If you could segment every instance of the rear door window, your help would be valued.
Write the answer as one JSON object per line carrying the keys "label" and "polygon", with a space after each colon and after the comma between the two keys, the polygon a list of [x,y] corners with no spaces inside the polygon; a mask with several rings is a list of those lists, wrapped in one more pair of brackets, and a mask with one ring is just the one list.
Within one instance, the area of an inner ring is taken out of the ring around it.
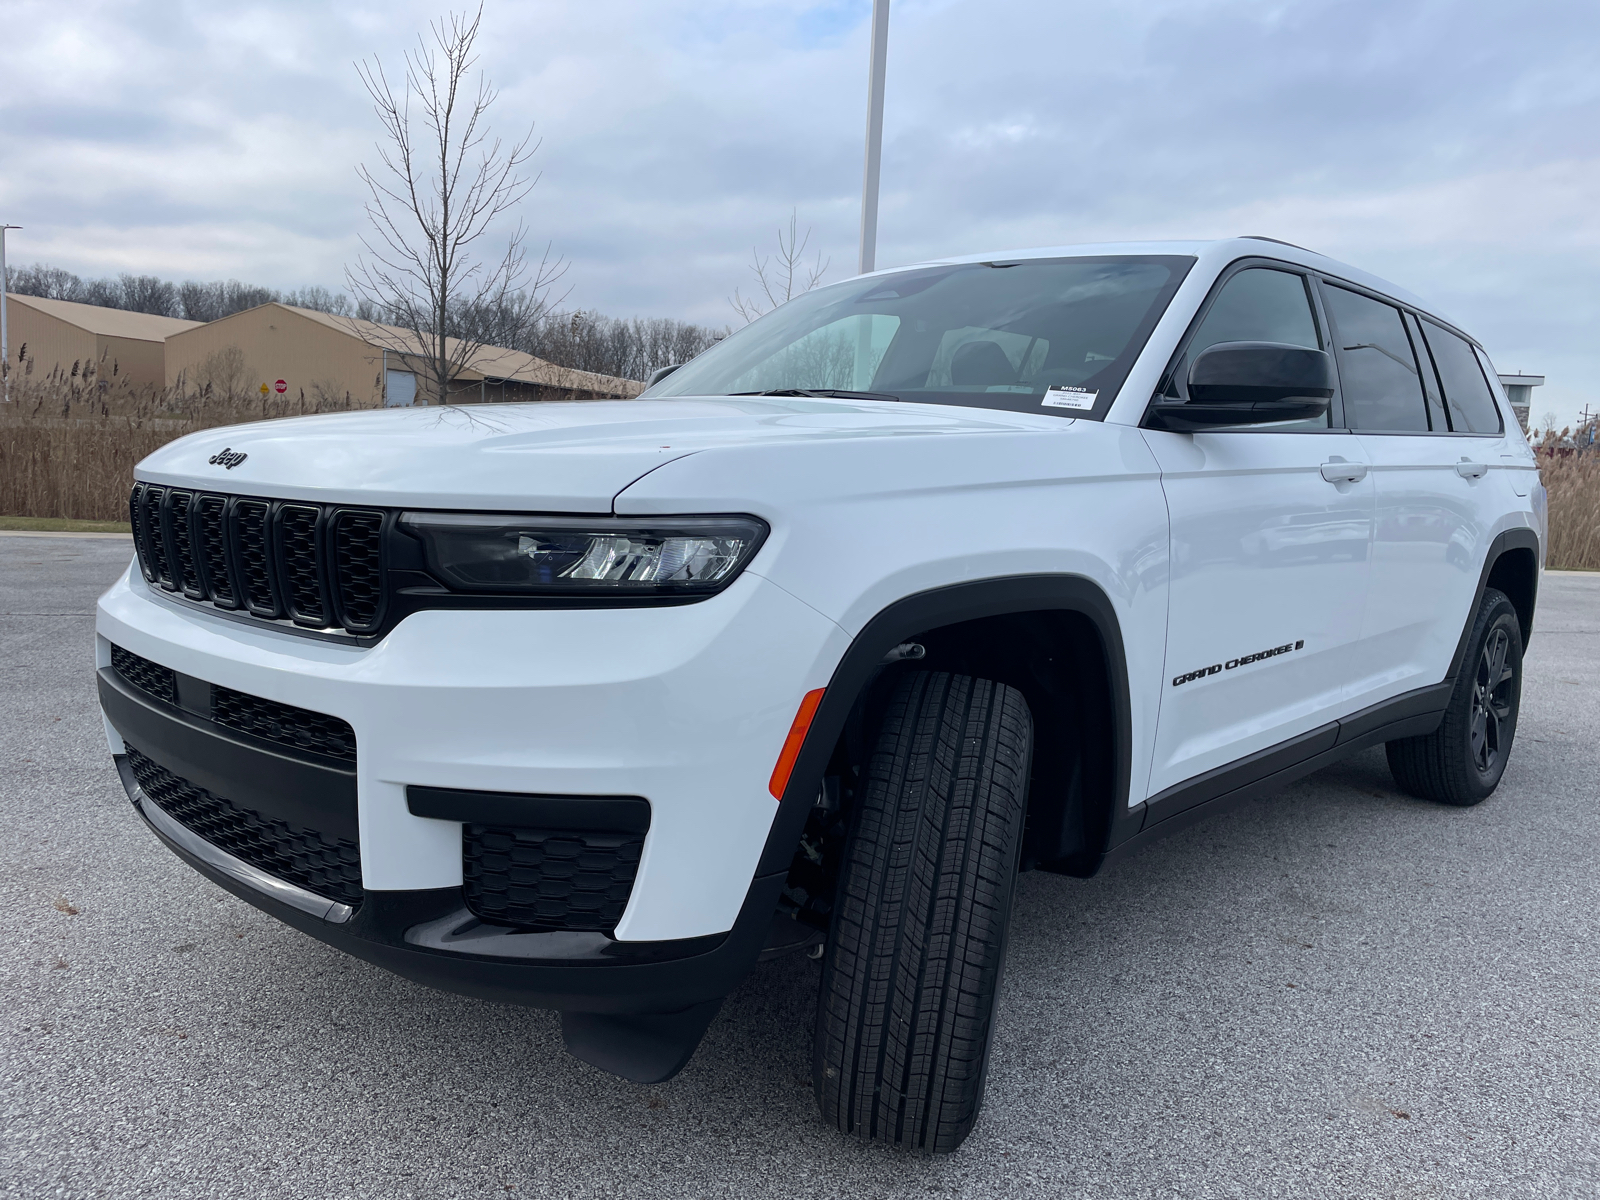
{"label": "rear door window", "polygon": [[1453,429],[1457,432],[1497,434],[1504,428],[1487,381],[1470,344],[1460,337],[1424,318],[1422,322],[1425,337],[1439,374]]}
{"label": "rear door window", "polygon": [[1420,371],[1398,307],[1329,283],[1323,290],[1325,304],[1333,326],[1346,419],[1351,428],[1360,431],[1428,431],[1429,425]]}

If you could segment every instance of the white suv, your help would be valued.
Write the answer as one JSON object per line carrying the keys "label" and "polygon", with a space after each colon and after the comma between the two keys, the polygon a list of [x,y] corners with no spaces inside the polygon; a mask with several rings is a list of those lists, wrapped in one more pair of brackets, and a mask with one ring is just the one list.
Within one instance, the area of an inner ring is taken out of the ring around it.
{"label": "white suv", "polygon": [[307,933],[405,976],[455,992],[558,1009],[573,1054],[637,1082],[667,1079],[689,1059],[720,1002],[763,956],[802,950],[821,960],[814,1077],[822,1114],[844,1131],[907,1146],[954,1149],[979,1111],[1016,871],[1035,867],[1086,876],[1159,836],[1353,752],[1385,742],[1396,782],[1417,797],[1468,806],[1494,791],[1510,752],[1545,540],[1536,464],[1479,346],[1431,307],[1365,273],[1268,238],[1072,247],[941,261],[819,288],[729,337],[631,401],[374,411],[270,422],[186,436],[141,462],[130,506],[139,559],[98,603],[97,666],[107,734],[129,796],[161,841],[218,884]]}

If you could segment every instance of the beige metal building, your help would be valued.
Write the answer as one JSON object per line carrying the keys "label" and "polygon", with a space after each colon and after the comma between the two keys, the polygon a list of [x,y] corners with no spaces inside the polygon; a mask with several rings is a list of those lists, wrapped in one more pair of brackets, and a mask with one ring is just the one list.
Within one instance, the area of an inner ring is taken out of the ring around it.
{"label": "beige metal building", "polygon": [[[166,384],[176,390],[237,397],[280,390],[289,398],[320,406],[393,406],[427,402],[427,386],[414,334],[398,328],[273,302],[174,334],[166,343]],[[486,346],[479,350],[451,386],[451,403],[568,398],[635,397],[644,387],[640,382],[566,369],[514,350]]]}
{"label": "beige metal building", "polygon": [[168,336],[198,327],[197,322],[78,303],[7,293],[8,342],[13,375],[42,379],[57,371],[70,378],[160,386],[166,382],[165,340]]}

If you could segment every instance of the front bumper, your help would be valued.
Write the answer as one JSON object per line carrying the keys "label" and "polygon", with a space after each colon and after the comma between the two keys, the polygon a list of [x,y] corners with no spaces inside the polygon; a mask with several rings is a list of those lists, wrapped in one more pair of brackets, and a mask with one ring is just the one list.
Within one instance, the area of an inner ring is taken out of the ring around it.
{"label": "front bumper", "polygon": [[552,932],[534,933],[486,925],[465,908],[459,888],[367,893],[358,908],[337,904],[276,879],[206,842],[169,816],[144,794],[124,754],[116,756],[117,769],[131,801],[156,837],[201,874],[270,915],[341,950],[417,982],[454,993],[563,1011],[620,1014],[674,1012],[723,997],[748,973],[771,938],[772,915],[786,878],[782,874],[752,879],[740,913],[728,933],[662,942],[621,942],[597,933]]}
{"label": "front bumper", "polygon": [[[755,875],[777,805],[765,787],[801,695],[824,684],[848,641],[841,629],[781,589],[753,575],[703,603],[672,608],[418,613],[373,647],[360,649],[221,619],[156,593],[132,570],[99,601],[97,657],[105,690],[112,644],[198,680],[343,719],[354,729],[358,751],[351,773],[363,897],[359,906],[298,897],[179,825],[141,794],[125,751],[141,737],[125,703],[106,701],[107,733],[132,798],[161,840],[210,878],[301,930],[409,977],[451,990],[569,1010],[642,1011],[723,994],[764,945],[782,877]],[[650,825],[627,907],[612,936],[580,932],[516,933],[474,922],[462,903],[462,823],[414,815],[406,803],[406,786],[580,796],[643,795],[650,803]],[[262,786],[263,772],[243,760],[230,783],[226,764],[194,767],[189,755],[182,771],[213,770],[201,783],[218,791]]]}

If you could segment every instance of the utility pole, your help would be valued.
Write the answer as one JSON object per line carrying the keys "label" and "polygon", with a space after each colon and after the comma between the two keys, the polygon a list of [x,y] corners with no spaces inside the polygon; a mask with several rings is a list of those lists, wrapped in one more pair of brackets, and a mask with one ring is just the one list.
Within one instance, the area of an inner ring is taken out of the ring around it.
{"label": "utility pole", "polygon": [[860,241],[859,272],[864,275],[875,270],[875,261],[886,62],[886,49],[890,0],[873,0],[873,10],[870,54],[868,111]]}
{"label": "utility pole", "polygon": [[9,376],[10,372],[9,345],[7,333],[6,296],[9,287],[5,256],[5,237],[6,231],[23,227],[7,224],[0,224],[0,395],[5,403],[9,403]]}

